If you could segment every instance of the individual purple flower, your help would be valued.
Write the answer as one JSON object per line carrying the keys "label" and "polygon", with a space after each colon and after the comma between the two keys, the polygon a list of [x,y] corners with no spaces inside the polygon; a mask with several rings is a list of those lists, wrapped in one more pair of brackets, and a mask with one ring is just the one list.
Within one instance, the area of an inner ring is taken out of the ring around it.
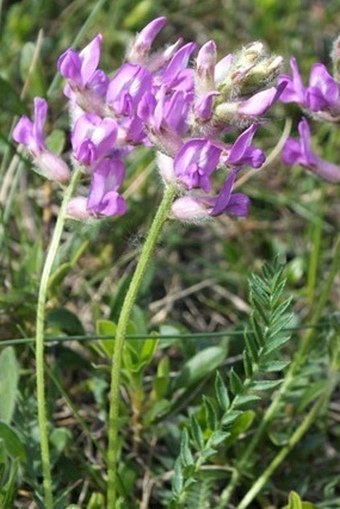
{"label": "individual purple flower", "polygon": [[187,68],[190,58],[196,47],[195,43],[189,42],[177,51],[163,71],[156,79],[156,83],[159,82],[159,85],[162,85],[171,90],[178,89],[188,92],[192,92],[194,87],[194,74],[193,70]]}
{"label": "individual purple flower", "polygon": [[110,151],[114,149],[114,145],[117,137],[117,125],[116,121],[110,118],[102,118],[94,114],[87,113],[81,116],[76,122],[73,128],[71,138],[72,146],[75,158],[81,163],[87,166],[91,166],[100,159],[107,155]]}
{"label": "individual purple flower", "polygon": [[62,159],[48,150],[45,144],[44,135],[44,125],[46,121],[48,108],[47,103],[44,99],[37,97],[34,100],[34,118],[33,122],[26,116],[21,117],[13,131],[13,139],[17,142],[23,144],[30,153],[33,158],[34,162],[44,177],[61,182],[66,182],[70,176],[70,172],[68,167]]}
{"label": "individual purple flower", "polygon": [[110,107],[117,116],[127,116],[132,117],[135,113],[140,101],[145,94],[151,91],[151,88],[153,80],[152,74],[146,69],[138,65],[127,64],[122,66],[114,75],[110,81],[107,92],[106,100]]}
{"label": "individual purple flower", "polygon": [[104,159],[98,163],[93,173],[87,205],[87,210],[93,214],[100,216],[112,216],[125,214],[126,210],[126,203],[123,197],[118,192],[119,189],[125,177],[125,169],[123,163],[117,159]]}
{"label": "individual purple flower", "polygon": [[63,77],[69,80],[71,86],[82,90],[94,78],[100,59],[100,47],[102,39],[102,35],[98,34],[80,53],[71,48],[69,49],[60,56],[57,64],[58,70]]}
{"label": "individual purple flower", "polygon": [[238,108],[238,112],[243,115],[254,117],[258,117],[264,115],[281,96],[286,86],[286,82],[282,81],[278,86],[269,88],[261,91],[255,94],[248,99],[242,101]]}
{"label": "individual purple flower", "polygon": [[165,25],[168,20],[164,17],[160,17],[153,20],[147,25],[141,31],[136,37],[129,52],[127,57],[127,61],[132,64],[138,64],[143,65],[147,57],[148,57],[151,46],[155,38]]}
{"label": "individual purple flower", "polygon": [[215,170],[219,161],[222,149],[217,147],[208,140],[199,138],[194,138],[185,143],[178,152],[174,160],[174,172],[176,176],[189,190],[195,188],[200,188],[207,192],[209,192],[211,188],[210,176]]}
{"label": "individual purple flower", "polygon": [[282,160],[287,164],[299,164],[325,180],[336,183],[340,183],[340,167],[327,161],[321,159],[312,151],[311,142],[311,136],[309,126],[307,120],[303,117],[298,126],[298,130],[300,135],[300,139],[288,138],[282,152]]}
{"label": "individual purple flower", "polygon": [[172,212],[175,217],[181,220],[197,220],[206,218],[210,216],[218,216],[222,214],[227,214],[238,217],[243,217],[248,215],[250,201],[248,197],[242,193],[232,193],[232,190],[238,170],[233,170],[227,178],[218,196],[190,195],[178,198],[173,204],[172,208]]}
{"label": "individual purple flower", "polygon": [[193,94],[180,90],[176,90],[171,94],[167,93],[166,86],[162,86],[154,93],[145,94],[137,110],[138,115],[149,127],[153,128],[155,132],[159,132],[163,129],[170,130],[177,133],[182,136],[187,131],[188,127],[187,117],[193,100]]}
{"label": "individual purple flower", "polygon": [[324,65],[319,63],[313,65],[311,70],[308,87],[304,86],[299,70],[296,59],[292,56],[290,63],[292,73],[292,77],[286,75],[282,75],[279,80],[288,82],[280,98],[283,103],[295,102],[315,113],[327,109],[333,109],[335,106],[339,111],[340,105],[340,89],[339,85],[329,73]]}
{"label": "individual purple flower", "polygon": [[251,145],[252,140],[257,130],[258,126],[259,125],[253,124],[242,133],[239,136],[233,144],[226,158],[221,158],[223,162],[231,166],[235,167],[250,166],[254,168],[258,168],[262,166],[265,160],[265,155],[263,151]]}
{"label": "individual purple flower", "polygon": [[267,112],[280,97],[286,85],[286,81],[282,81],[278,86],[274,86],[256,93],[247,99],[239,100],[231,102],[223,102],[217,105],[214,112],[217,122],[229,123],[233,125],[244,126],[257,120]]}

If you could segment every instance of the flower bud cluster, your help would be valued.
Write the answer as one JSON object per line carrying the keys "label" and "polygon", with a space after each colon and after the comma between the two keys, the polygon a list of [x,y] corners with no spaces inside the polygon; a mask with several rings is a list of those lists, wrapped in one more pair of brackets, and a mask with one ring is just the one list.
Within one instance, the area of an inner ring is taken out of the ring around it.
{"label": "flower bud cluster", "polygon": [[[265,161],[265,154],[251,143],[265,113],[277,101],[285,86],[285,81],[275,86],[275,81],[282,63],[281,57],[273,57],[267,54],[262,44],[257,42],[246,47],[236,54],[227,56],[218,61],[215,41],[209,41],[198,51],[195,63],[191,67],[190,62],[196,50],[196,44],[191,42],[184,44],[182,39],[158,52],[151,52],[153,41],[166,23],[166,18],[160,17],[150,22],[136,37],[122,66],[111,77],[99,68],[102,37],[99,33],[80,53],[71,48],[62,54],[58,61],[58,71],[66,80],[64,92],[70,103],[72,162],[82,167],[84,174],[91,179],[88,196],[74,198],[69,204],[69,215],[80,218],[123,215],[128,207],[120,191],[125,176],[124,157],[140,144],[156,148],[160,174],[165,182],[176,185],[180,196],[174,204],[173,215],[180,219],[192,219],[228,213],[237,216],[247,215],[249,200],[244,194],[231,192],[239,171],[246,166],[259,169]],[[47,102],[36,97],[34,121],[21,117],[12,136],[30,151],[36,164],[47,177],[65,182],[69,176],[67,165],[47,150],[44,142],[43,127],[47,112]],[[226,171],[224,181],[218,193],[213,192],[212,177],[220,167]],[[240,129],[231,144],[224,141],[225,133],[231,134]]]}
{"label": "flower bud cluster", "polygon": [[[339,78],[340,62],[340,37],[334,43],[332,54],[334,73],[334,77],[330,75],[326,67],[320,63],[314,64],[311,69],[308,86],[304,86],[297,62],[295,58],[291,58],[290,63],[292,76],[285,75],[279,76],[279,83],[283,81],[286,85],[280,97],[281,101],[285,103],[296,102],[306,114],[317,120],[333,123],[340,123],[340,82]],[[299,164],[325,180],[336,183],[340,183],[340,166],[319,158],[313,151],[311,145],[311,134],[307,119],[303,118],[300,122],[298,128],[300,137],[297,139],[290,137],[286,142],[282,152],[282,160],[288,164]]]}

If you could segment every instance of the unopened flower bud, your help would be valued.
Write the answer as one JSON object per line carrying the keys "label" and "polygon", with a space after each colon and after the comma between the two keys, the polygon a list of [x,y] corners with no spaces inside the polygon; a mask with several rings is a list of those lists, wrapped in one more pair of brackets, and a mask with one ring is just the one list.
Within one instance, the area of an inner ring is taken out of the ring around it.
{"label": "unopened flower bud", "polygon": [[59,182],[64,183],[68,181],[70,177],[70,171],[68,166],[61,158],[54,154],[44,149],[34,160],[34,162],[38,168],[39,172],[45,177],[51,180]]}
{"label": "unopened flower bud", "polygon": [[168,183],[173,182],[177,179],[176,178],[174,171],[174,160],[170,157],[161,152],[157,151],[156,156],[156,160],[158,169],[163,181]]}
{"label": "unopened flower bud", "polygon": [[263,59],[251,69],[249,71],[242,82],[240,89],[240,95],[246,95],[253,94],[259,91],[264,87],[272,83],[278,76],[282,68],[283,64],[283,58],[279,56]]}
{"label": "unopened flower bud", "polygon": [[259,41],[254,41],[256,42],[251,43],[242,49],[239,54],[238,59],[238,64],[241,66],[245,66],[250,64],[256,64],[260,60],[265,57],[267,52],[263,43]]}
{"label": "unopened flower bud", "polygon": [[203,203],[191,196],[185,196],[177,199],[173,203],[171,211],[174,217],[179,220],[184,221],[196,221],[209,218],[209,210]]}
{"label": "unopened flower bud", "polygon": [[67,206],[66,212],[69,217],[78,220],[86,220],[90,218],[91,217],[91,213],[87,210],[87,198],[80,196],[72,198],[71,198]]}
{"label": "unopened flower bud", "polygon": [[157,35],[165,25],[167,21],[165,17],[160,17],[153,20],[146,26],[143,29],[136,37],[130,50],[127,57],[127,62],[134,64],[143,64],[145,59],[148,57],[149,51],[154,40]]}
{"label": "unopened flower bud", "polygon": [[204,44],[198,53],[196,65],[196,93],[200,96],[215,89],[215,82],[214,77],[217,53],[216,46],[215,42],[211,40]]}

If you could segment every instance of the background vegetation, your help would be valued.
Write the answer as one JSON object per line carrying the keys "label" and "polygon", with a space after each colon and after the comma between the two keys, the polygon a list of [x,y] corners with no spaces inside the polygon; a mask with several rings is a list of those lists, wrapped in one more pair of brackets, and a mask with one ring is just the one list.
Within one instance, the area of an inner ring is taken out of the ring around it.
{"label": "background vegetation", "polygon": [[[305,333],[304,325],[311,323],[333,259],[340,214],[338,189],[321,181],[297,167],[286,167],[277,158],[262,172],[254,172],[242,188],[253,199],[250,217],[237,221],[224,217],[202,226],[169,224],[150,268],[135,311],[130,333],[146,335],[154,331],[166,336],[158,342],[133,342],[125,360],[124,415],[126,422],[122,446],[121,494],[130,494],[127,507],[168,507],[175,460],[179,452],[181,431],[193,412],[202,423],[202,393],[213,397],[216,368],[225,381],[232,365],[242,377],[243,325],[249,320],[250,308],[247,280],[252,272],[259,273],[263,263],[277,257],[285,266],[287,281],[285,295],[292,296],[292,340],[283,348],[282,359],[289,361]],[[81,47],[100,31],[104,37],[102,68],[113,71],[121,63],[126,48],[136,32],[155,16],[166,15],[170,22],[157,41],[161,46],[181,35],[202,44],[212,37],[217,43],[220,57],[254,40],[263,40],[273,52],[288,58],[295,54],[306,77],[311,64],[318,60],[328,65],[332,40],[339,34],[340,14],[337,1],[209,0],[156,0],[76,1],[25,0],[2,3],[1,16],[0,90],[1,94],[0,127],[1,180],[0,275],[0,495],[4,507],[39,507],[41,472],[36,416],[35,386],[31,338],[34,334],[36,299],[43,259],[60,204],[60,190],[30,171],[30,162],[17,156],[9,134],[17,115],[30,111],[34,95],[47,96],[51,105],[49,117],[50,144],[67,152],[67,121],[61,83],[56,74],[56,58],[72,44]],[[161,187],[150,152],[141,148],[129,162],[126,194],[129,198],[129,213],[122,218],[90,224],[69,223],[49,290],[47,336],[52,337],[82,336],[78,341],[51,340],[47,349],[49,406],[55,487],[61,509],[72,503],[91,509],[103,508],[103,456],[105,452],[109,355],[113,342],[95,339],[95,334],[112,335],[122,300],[140,246],[152,218]],[[272,478],[252,507],[283,507],[286,503],[291,489],[323,509],[337,508],[340,504],[337,448],[339,437],[340,403],[335,390],[331,400],[323,405],[311,429]],[[278,417],[251,458],[231,503],[236,505],[257,476],[286,441],[335,368],[339,317],[336,312],[340,296],[339,278],[334,281],[317,328],[304,367],[281,408]],[[189,507],[213,507],[231,472],[230,468],[243,451],[270,399],[271,391],[258,404],[256,415],[249,409],[246,422],[233,429],[233,440],[213,456],[202,475],[204,490],[192,492],[184,503]],[[302,113],[296,107],[276,106],[274,120],[263,127],[259,143],[269,152],[279,140],[287,111],[295,126]],[[339,163],[340,140],[334,127],[315,123],[315,144],[326,159]]]}

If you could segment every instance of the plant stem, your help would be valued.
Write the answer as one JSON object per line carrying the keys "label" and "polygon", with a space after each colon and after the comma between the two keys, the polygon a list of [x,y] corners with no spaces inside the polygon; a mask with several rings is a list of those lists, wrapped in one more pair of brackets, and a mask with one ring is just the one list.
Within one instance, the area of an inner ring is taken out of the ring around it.
{"label": "plant stem", "polygon": [[286,457],[297,444],[308,430],[316,418],[321,408],[324,404],[331,392],[331,387],[328,386],[326,390],[318,399],[309,412],[290,438],[286,446],[281,449],[266,469],[256,481],[235,509],[246,509],[249,505],[251,503]]}
{"label": "plant stem", "polygon": [[[221,494],[219,503],[216,509],[221,509],[225,508],[230,500],[241,477],[241,473],[260,440],[268,425],[273,419],[287,390],[294,379],[294,377],[304,360],[309,347],[313,339],[317,329],[314,328],[307,331],[285,376],[285,378],[281,386],[274,396],[272,402],[266,411],[251,440],[246,448],[235,469],[227,486]],[[316,307],[312,315],[314,324],[317,324],[320,319],[327,301],[334,279],[339,269],[340,261],[340,237],[336,244],[334,258],[328,276],[318,300]]]}
{"label": "plant stem", "polygon": [[120,401],[119,394],[120,377],[121,371],[122,355],[126,332],[131,313],[137,297],[145,272],[158,239],[163,225],[166,220],[176,192],[175,187],[169,186],[164,193],[163,199],[158,209],[151,226],[134,273],[123,304],[119,318],[116,331],[111,374],[110,401],[109,421],[108,440],[109,438],[107,459],[108,465],[107,504],[107,509],[115,509],[116,505],[116,488],[118,444],[117,444],[119,425],[119,405]]}
{"label": "plant stem", "polygon": [[48,286],[50,275],[62,234],[65,221],[67,204],[79,179],[81,174],[80,169],[75,169],[72,175],[71,180],[64,193],[63,199],[55,227],[43,269],[40,284],[38,297],[36,323],[36,347],[35,351],[36,365],[36,383],[37,391],[38,419],[41,447],[41,455],[43,474],[43,481],[45,509],[53,509],[52,481],[48,440],[48,428],[46,408],[44,371],[44,332],[45,310]]}

